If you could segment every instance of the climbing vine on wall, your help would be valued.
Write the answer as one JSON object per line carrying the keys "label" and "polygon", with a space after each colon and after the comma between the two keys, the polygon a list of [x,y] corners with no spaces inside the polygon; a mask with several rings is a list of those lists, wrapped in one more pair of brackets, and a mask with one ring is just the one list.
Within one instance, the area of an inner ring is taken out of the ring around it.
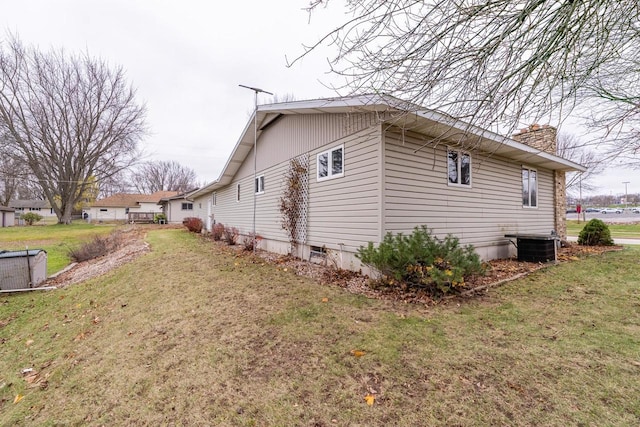
{"label": "climbing vine on wall", "polygon": [[306,240],[306,224],[308,185],[308,159],[304,156],[291,159],[288,170],[284,178],[284,189],[280,201],[279,207],[281,215],[282,227],[286,232],[293,249],[297,243],[304,243]]}

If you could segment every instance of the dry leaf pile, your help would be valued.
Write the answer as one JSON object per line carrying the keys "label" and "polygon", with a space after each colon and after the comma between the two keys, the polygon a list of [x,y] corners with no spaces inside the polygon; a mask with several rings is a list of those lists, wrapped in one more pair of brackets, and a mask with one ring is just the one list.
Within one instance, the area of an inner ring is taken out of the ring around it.
{"label": "dry leaf pile", "polygon": [[[290,269],[299,275],[311,278],[324,285],[330,284],[342,287],[353,293],[365,295],[372,298],[427,304],[432,304],[436,302],[431,294],[425,290],[415,289],[408,289],[404,290],[396,287],[372,288],[370,284],[370,278],[359,273],[345,270],[340,270],[333,267],[314,263],[287,256],[258,251],[258,256],[262,259],[277,265],[284,270]],[[487,269],[485,276],[474,276],[466,280],[466,286],[461,291],[461,295],[468,295],[485,290],[490,287],[511,281],[553,264],[522,262],[515,259],[498,259],[486,262]],[[597,255],[610,251],[621,250],[623,246],[583,246],[572,243],[560,248],[558,254],[558,262],[566,262],[575,261],[586,256]]]}

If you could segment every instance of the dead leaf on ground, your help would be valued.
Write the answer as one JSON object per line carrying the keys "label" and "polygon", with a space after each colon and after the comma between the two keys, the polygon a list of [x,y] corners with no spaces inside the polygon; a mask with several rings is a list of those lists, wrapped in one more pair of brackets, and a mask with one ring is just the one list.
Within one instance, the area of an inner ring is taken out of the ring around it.
{"label": "dead leaf on ground", "polygon": [[329,299],[325,297],[326,298],[322,298],[322,302],[325,303],[326,303],[330,300]]}
{"label": "dead leaf on ground", "polygon": [[351,352],[350,352],[354,357],[359,358],[365,355],[366,353],[366,352],[361,350],[357,350],[353,349],[355,350],[351,350]]}
{"label": "dead leaf on ground", "polygon": [[366,400],[367,405],[371,406],[374,404],[375,400],[375,396],[371,394],[367,394],[364,398],[365,402]]}
{"label": "dead leaf on ground", "polygon": [[17,394],[14,399],[14,402],[12,403],[16,404],[21,401],[24,397],[23,395],[19,394]]}
{"label": "dead leaf on ground", "polygon": [[24,377],[24,379],[28,384],[32,384],[36,382],[38,380],[39,376],[37,372],[34,371]]}

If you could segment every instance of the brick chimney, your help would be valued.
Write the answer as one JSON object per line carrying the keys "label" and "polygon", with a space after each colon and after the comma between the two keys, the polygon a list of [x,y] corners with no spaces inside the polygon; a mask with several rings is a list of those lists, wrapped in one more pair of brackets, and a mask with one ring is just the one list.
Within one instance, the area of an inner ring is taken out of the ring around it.
{"label": "brick chimney", "polygon": [[[511,136],[516,141],[528,145],[536,149],[555,155],[557,154],[557,130],[554,126],[534,124]],[[553,171],[554,185],[554,228],[561,240],[566,240],[567,236],[566,231],[566,177],[564,171]]]}

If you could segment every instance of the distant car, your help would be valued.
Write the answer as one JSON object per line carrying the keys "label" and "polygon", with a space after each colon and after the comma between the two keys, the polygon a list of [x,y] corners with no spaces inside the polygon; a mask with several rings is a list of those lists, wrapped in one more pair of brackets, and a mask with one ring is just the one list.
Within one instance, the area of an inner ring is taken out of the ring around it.
{"label": "distant car", "polygon": [[616,208],[605,208],[600,211],[603,214],[614,213],[618,214],[622,214],[622,209]]}
{"label": "distant car", "polygon": [[584,212],[589,213],[596,213],[601,212],[601,209],[589,207],[591,208],[585,208]]}
{"label": "distant car", "polygon": [[633,213],[640,214],[640,208],[636,207],[637,208],[634,208],[630,211]]}
{"label": "distant car", "polygon": [[568,209],[567,208],[566,213],[577,213],[577,210],[575,209]]}

